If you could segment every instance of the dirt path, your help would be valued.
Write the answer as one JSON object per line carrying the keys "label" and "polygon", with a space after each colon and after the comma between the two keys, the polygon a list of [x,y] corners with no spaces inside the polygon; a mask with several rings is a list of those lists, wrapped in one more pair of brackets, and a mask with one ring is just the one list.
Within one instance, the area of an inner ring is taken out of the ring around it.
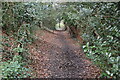
{"label": "dirt path", "polygon": [[55,34],[50,33],[46,31],[42,31],[43,35],[44,36],[40,36],[40,34],[41,32],[36,35],[37,37],[38,35],[39,39],[37,39],[33,45],[30,45],[32,56],[31,54],[31,59],[33,59],[34,63],[30,65],[34,70],[36,73],[36,77],[41,78],[95,78],[99,76],[100,74],[100,70],[94,65],[92,63],[89,59],[86,58],[83,52],[80,47],[77,43],[77,42],[71,39],[67,31],[57,32],[56,30]]}

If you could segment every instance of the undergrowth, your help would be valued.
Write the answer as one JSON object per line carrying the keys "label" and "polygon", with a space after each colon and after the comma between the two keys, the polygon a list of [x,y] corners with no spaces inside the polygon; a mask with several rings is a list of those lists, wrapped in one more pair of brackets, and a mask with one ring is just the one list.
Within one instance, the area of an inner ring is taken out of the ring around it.
{"label": "undergrowth", "polygon": [[3,37],[2,35],[3,39],[3,40],[1,44],[3,45],[3,50],[2,48],[3,53],[2,58],[2,62],[0,63],[0,67],[2,67],[2,77],[6,79],[15,78],[29,78],[31,75],[31,69],[26,66],[27,65],[31,62],[29,59],[29,57],[28,57],[30,53],[29,52],[27,45],[32,43],[33,40],[30,34],[32,33],[29,31],[30,25],[28,24],[23,24],[18,30],[17,32],[12,33],[12,35],[7,35],[4,33]]}

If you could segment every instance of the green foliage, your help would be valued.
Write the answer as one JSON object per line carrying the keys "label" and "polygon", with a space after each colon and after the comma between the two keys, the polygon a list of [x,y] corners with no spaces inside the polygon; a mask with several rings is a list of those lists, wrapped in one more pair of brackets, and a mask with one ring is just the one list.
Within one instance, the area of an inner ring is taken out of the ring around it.
{"label": "green foliage", "polygon": [[32,74],[27,73],[30,72],[30,69],[24,67],[22,67],[26,64],[22,63],[21,62],[22,57],[20,56],[14,56],[12,62],[11,60],[6,62],[2,62],[1,65],[2,63],[2,72],[3,78],[9,78],[7,79],[12,78],[26,78],[30,76]]}
{"label": "green foliage", "polygon": [[82,34],[81,36],[83,37],[84,41],[83,47],[84,51],[88,57],[92,59],[95,63],[96,64],[102,69],[102,73],[100,77],[107,77],[118,78],[119,76],[119,68],[118,70],[119,63],[119,59],[120,43],[119,39],[120,35],[119,19],[120,17],[118,7],[118,3],[82,3],[76,3],[72,4],[68,3],[66,4],[67,6],[66,10],[64,13],[63,18],[65,19],[66,23],[69,27],[76,27],[80,29],[81,29]]}
{"label": "green foliage", "polygon": [[[3,74],[2,72],[3,78],[9,78],[7,79],[12,78],[25,78],[30,76],[30,75],[29,72],[30,74],[30,69],[23,67],[27,65],[25,64],[28,64],[28,59],[27,62],[25,62],[27,58],[28,54],[27,55],[27,50],[24,48],[19,46],[15,47],[15,45],[19,42],[15,41],[16,42],[12,45],[10,45],[10,41],[11,43],[10,39],[9,41],[10,37],[4,37],[3,40],[4,38],[7,42],[8,43],[3,42],[2,45],[6,48],[3,48],[3,52],[4,50],[3,55],[3,60],[2,58],[3,62],[1,62],[0,66],[2,70]],[[16,54],[17,53],[23,53],[18,55],[18,56],[14,54]],[[5,49],[7,48],[11,50],[9,50]],[[12,41],[13,43],[13,40]]]}
{"label": "green foliage", "polygon": [[101,77],[109,77],[110,78],[112,76],[114,78],[118,77],[119,73],[119,68],[118,67],[119,63],[119,59],[120,57],[116,54],[119,54],[115,52],[117,51],[111,50],[111,47],[107,47],[105,46],[107,42],[105,43],[106,42],[101,43],[99,39],[99,41],[95,41],[93,45],[90,45],[89,42],[85,45],[83,47],[84,51],[87,55],[88,57],[92,59],[95,63],[96,64],[99,66],[101,66],[99,67],[103,70],[103,74],[102,72]]}
{"label": "green foliage", "polygon": [[17,37],[16,35],[17,39],[17,43],[18,42],[22,44],[26,44],[32,41],[32,33],[31,26],[32,25],[28,24],[25,23],[21,25],[17,33],[16,32]]}
{"label": "green foliage", "polygon": [[[29,63],[28,56],[28,51],[26,47],[28,43],[29,44],[31,43],[33,39],[32,37],[33,29],[35,28],[31,27],[35,24],[31,24],[33,19],[33,18],[28,15],[27,8],[30,6],[26,6],[26,4],[25,3],[3,2],[2,5],[3,16],[2,17],[2,22],[3,26],[2,27],[6,34],[7,34],[5,38],[5,36],[3,36],[3,40],[2,44],[4,48],[3,49],[3,61],[5,61],[0,64],[2,64],[3,78],[25,78],[30,76],[29,72],[30,73],[31,73],[29,69],[27,68],[25,68],[25,64],[27,64]],[[25,63],[23,62],[28,61]]]}
{"label": "green foliage", "polygon": [[[96,8],[96,11],[95,10],[91,13],[96,15],[94,16],[89,16],[88,19],[86,18],[89,25],[88,25],[87,29],[82,29],[85,30],[84,34],[81,36],[83,36],[85,41],[86,41],[84,45],[83,46],[84,51],[88,56],[90,58],[103,70],[101,76],[102,77],[106,77],[110,78],[110,77],[114,78],[118,78],[119,76],[119,67],[118,69],[119,63],[119,52],[120,46],[119,35],[120,37],[119,25],[118,20],[120,16],[119,15],[119,10],[117,8],[117,3],[99,3],[99,7]],[[112,11],[112,13],[110,12],[108,11]],[[97,11],[97,14],[96,12]]]}
{"label": "green foliage", "polygon": [[16,51],[18,53],[26,51],[23,49],[25,48],[16,47],[18,48],[14,48],[13,51]]}
{"label": "green foliage", "polygon": [[[15,39],[15,44],[14,42],[15,47],[12,48],[11,51],[3,50],[6,52],[12,55],[13,57],[13,53],[22,53],[22,55],[27,55],[27,51],[26,47],[28,43],[31,43],[33,34],[32,34],[35,27],[36,26],[42,27],[44,26],[49,27],[53,29],[56,23],[60,22],[60,20],[64,20],[66,25],[70,27],[77,27],[77,29],[81,29],[82,36],[84,40],[83,48],[86,55],[94,61],[102,70],[101,78],[102,77],[110,77],[115,78],[119,77],[118,60],[119,62],[120,40],[120,29],[119,25],[120,21],[120,11],[118,8],[118,3],[69,3],[21,3],[3,2],[2,5],[2,10],[3,14],[2,19],[2,27],[8,34],[12,32],[13,35]],[[19,65],[20,69],[22,69],[21,65],[17,62],[15,61],[10,62],[6,62],[6,64],[10,65],[15,64],[15,65]],[[12,46],[8,43],[3,43],[3,46],[11,47]],[[12,67],[10,67],[5,70],[8,70],[12,68],[13,72],[15,72]],[[4,76],[8,76],[6,74],[8,74],[6,71]],[[8,39],[6,38],[7,41],[9,41],[9,37]],[[22,70],[19,72],[22,73]],[[10,73],[13,76],[11,72]]]}

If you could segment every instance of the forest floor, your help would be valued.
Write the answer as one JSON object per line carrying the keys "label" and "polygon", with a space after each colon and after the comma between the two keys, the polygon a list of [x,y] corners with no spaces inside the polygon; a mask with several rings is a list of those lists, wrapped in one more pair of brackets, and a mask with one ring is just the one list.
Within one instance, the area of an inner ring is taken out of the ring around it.
{"label": "forest floor", "polygon": [[32,45],[29,45],[31,54],[30,57],[33,61],[31,65],[30,63],[30,67],[33,68],[34,76],[38,78],[97,78],[100,74],[100,69],[93,64],[85,55],[82,50],[78,42],[72,39],[67,31],[56,31],[53,33],[48,32],[44,30],[40,30],[42,31],[38,31],[36,35],[38,37]]}

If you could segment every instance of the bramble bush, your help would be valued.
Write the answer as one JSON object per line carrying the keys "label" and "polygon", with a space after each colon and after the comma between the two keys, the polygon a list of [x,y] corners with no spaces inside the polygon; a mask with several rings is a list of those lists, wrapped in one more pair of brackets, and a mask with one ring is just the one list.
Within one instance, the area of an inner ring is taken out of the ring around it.
{"label": "bramble bush", "polygon": [[24,78],[32,76],[31,75],[31,74],[27,72],[31,72],[29,71],[31,70],[25,67],[22,67],[26,65],[25,63],[21,62],[22,57],[20,56],[15,56],[14,55],[13,60],[8,60],[7,62],[3,62],[1,63],[2,65],[2,74],[3,78],[9,79],[12,78]]}

